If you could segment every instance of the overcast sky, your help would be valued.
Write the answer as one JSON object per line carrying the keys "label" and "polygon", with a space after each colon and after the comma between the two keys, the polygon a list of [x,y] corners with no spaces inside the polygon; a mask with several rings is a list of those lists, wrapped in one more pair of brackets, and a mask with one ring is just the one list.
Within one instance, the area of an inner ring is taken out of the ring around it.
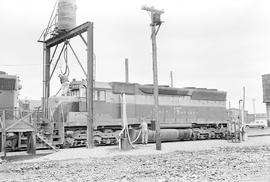
{"label": "overcast sky", "polygon": [[[94,22],[94,51],[96,55],[96,81],[124,81],[124,59],[129,57],[130,75],[130,82],[143,83],[152,83],[152,66],[150,28],[150,17],[146,12],[141,10],[142,5],[152,5],[166,12],[162,16],[163,23],[157,37],[158,57],[158,75],[160,84],[170,84],[170,71],[174,71],[174,87],[185,87],[189,86],[209,88],[214,88],[227,92],[227,100],[231,102],[232,107],[238,107],[238,101],[242,96],[242,87],[246,86],[246,108],[253,114],[252,99],[256,99],[256,112],[265,112],[265,106],[262,102],[262,86],[261,75],[270,73],[270,2],[266,0],[174,0],[167,1],[160,0],[77,0],[77,26],[89,20]],[[17,0],[2,0],[0,8],[0,34],[1,38],[0,49],[0,70],[20,76],[22,85],[21,98],[40,99],[42,95],[42,44],[36,41],[47,24],[55,2],[54,0],[29,0],[25,1]],[[70,78],[83,79],[83,75],[71,54],[68,62],[71,68]],[[71,41],[82,62],[86,64],[85,47],[79,38]],[[60,86],[57,76],[64,67],[62,59],[61,64],[57,67],[55,77],[52,84],[52,94],[56,93]]]}

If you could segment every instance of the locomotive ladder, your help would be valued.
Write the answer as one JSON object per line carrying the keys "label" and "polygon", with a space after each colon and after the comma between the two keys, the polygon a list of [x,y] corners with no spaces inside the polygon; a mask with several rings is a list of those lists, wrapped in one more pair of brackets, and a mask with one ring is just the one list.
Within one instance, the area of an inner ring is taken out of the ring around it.
{"label": "locomotive ladder", "polygon": [[41,136],[37,133],[36,136],[40,139],[50,147],[54,150],[57,151],[59,150],[53,146],[51,142],[48,141]]}

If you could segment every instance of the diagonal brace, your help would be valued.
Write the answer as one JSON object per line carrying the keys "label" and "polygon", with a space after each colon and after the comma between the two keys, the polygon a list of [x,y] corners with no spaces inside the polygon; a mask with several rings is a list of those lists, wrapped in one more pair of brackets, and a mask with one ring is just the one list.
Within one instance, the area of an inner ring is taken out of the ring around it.
{"label": "diagonal brace", "polygon": [[82,35],[83,34],[79,34],[79,35],[84,43],[85,43],[86,46],[88,46],[87,42]]}
{"label": "diagonal brace", "polygon": [[76,59],[84,73],[87,78],[87,74],[82,65],[79,59],[74,50],[69,42],[68,43],[68,44],[72,51]]}
{"label": "diagonal brace", "polygon": [[57,60],[55,65],[54,66],[53,70],[50,76],[49,80],[51,80],[52,77],[56,68],[56,66],[57,66],[63,51],[66,46],[66,43],[64,43],[60,53]]}
{"label": "diagonal brace", "polygon": [[58,44],[57,44],[54,50],[52,57],[50,61],[50,65],[51,64],[55,55],[56,51],[58,47]]}

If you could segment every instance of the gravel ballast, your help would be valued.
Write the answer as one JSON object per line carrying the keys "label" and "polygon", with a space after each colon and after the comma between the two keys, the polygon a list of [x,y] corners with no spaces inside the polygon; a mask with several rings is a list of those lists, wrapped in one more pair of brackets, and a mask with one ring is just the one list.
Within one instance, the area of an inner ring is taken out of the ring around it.
{"label": "gravel ballast", "polygon": [[[94,149],[71,149],[65,150],[39,158],[21,162],[5,162],[0,165],[0,181],[246,181],[250,180],[255,176],[267,176],[270,172],[270,137],[255,137],[246,142],[236,144],[221,140],[207,141],[186,142],[166,143],[162,145],[162,151],[156,151],[153,144],[145,146],[140,144],[136,149],[131,151],[119,152],[116,146],[104,147],[98,147]],[[91,152],[95,152],[96,156],[90,156]]]}

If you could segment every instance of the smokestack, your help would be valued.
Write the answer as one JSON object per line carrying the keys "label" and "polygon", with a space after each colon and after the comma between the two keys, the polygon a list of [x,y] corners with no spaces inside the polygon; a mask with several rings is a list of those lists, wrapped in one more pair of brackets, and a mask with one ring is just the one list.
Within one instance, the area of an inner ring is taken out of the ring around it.
{"label": "smokestack", "polygon": [[128,58],[125,58],[125,82],[128,83],[129,83],[129,73],[128,62]]}

